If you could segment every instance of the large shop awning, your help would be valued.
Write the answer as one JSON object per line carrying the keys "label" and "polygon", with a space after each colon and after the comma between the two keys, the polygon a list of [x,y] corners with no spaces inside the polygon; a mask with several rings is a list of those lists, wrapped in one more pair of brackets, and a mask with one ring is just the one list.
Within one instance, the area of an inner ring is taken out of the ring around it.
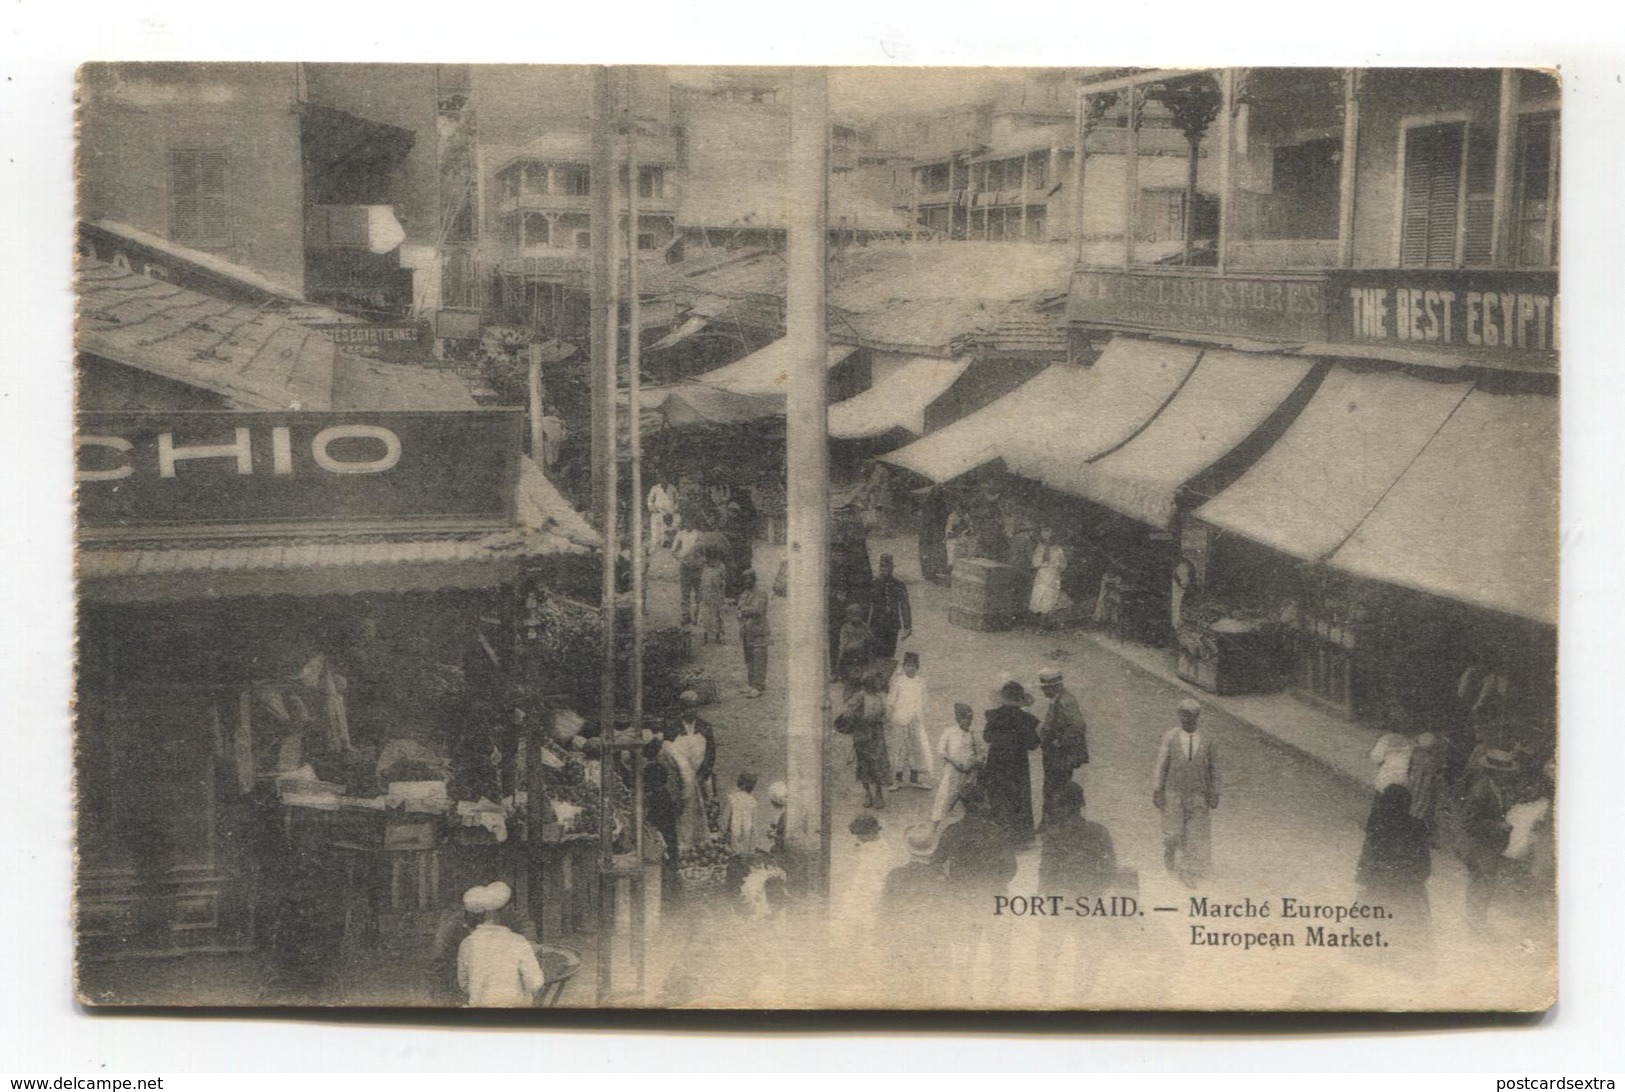
{"label": "large shop awning", "polygon": [[1002,440],[1000,451],[1010,471],[1060,490],[1075,491],[1078,467],[1123,445],[1148,424],[1189,378],[1202,351],[1196,347],[1128,338],[1114,338],[1093,365],[1084,371],[1087,381],[1077,389],[1065,391],[1015,420]]}
{"label": "large shop awning", "polygon": [[1247,440],[1318,372],[1312,361],[1278,355],[1245,354],[1221,349],[1204,352],[1197,366],[1175,396],[1145,428],[1124,445],[1090,463],[1057,469],[1056,488],[1084,497],[1137,520],[1164,529],[1172,526],[1180,489]]}
{"label": "large shop awning", "polygon": [[[695,381],[705,383],[741,394],[787,394],[790,365],[790,339],[782,338],[742,359],[694,377]],[[832,369],[857,350],[853,346],[830,345],[825,366]]]}
{"label": "large shop awning", "polygon": [[1409,588],[1553,625],[1558,617],[1559,409],[1557,398],[1531,394],[1496,394],[1474,389],[1329,563],[1332,568],[1360,577]]}
{"label": "large shop awning", "polygon": [[1366,517],[1471,390],[1471,383],[1435,383],[1392,372],[1357,373],[1334,367],[1293,425],[1240,479],[1194,513],[1201,520],[1305,561],[1322,561],[1339,547]]}
{"label": "large shop awning", "polygon": [[[645,415],[643,422],[645,428],[672,428],[696,425],[736,424],[782,416],[785,411],[784,395],[769,393],[745,394],[693,381],[685,381],[677,384],[640,389],[640,404]],[[626,427],[623,419],[621,426],[623,432]]]}
{"label": "large shop awning", "polygon": [[1079,404],[1092,383],[1089,369],[1057,363],[1001,398],[947,426],[897,450],[878,457],[883,461],[906,469],[941,485],[1000,458],[1010,434],[1030,427],[1041,415],[1053,413],[1056,405]]}
{"label": "large shop awning", "polygon": [[79,593],[88,602],[155,602],[286,594],[300,595],[386,593],[493,587],[519,578],[527,559],[584,552],[602,540],[528,457],[522,461],[517,498],[518,527],[497,531],[456,534],[397,534],[201,539],[120,544],[116,549],[84,544],[77,553]]}
{"label": "large shop awning", "polygon": [[926,432],[925,417],[927,409],[960,378],[971,364],[973,358],[946,359],[927,357],[916,357],[866,391],[830,407],[828,419],[829,435],[836,439],[864,439],[877,437],[899,428],[917,436]]}

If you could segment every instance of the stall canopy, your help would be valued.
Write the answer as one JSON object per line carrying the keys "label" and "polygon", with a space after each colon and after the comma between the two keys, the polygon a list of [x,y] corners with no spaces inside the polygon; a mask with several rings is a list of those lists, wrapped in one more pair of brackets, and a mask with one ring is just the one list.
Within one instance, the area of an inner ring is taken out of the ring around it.
{"label": "stall canopy", "polygon": [[492,587],[516,579],[529,558],[584,553],[602,540],[529,458],[522,458],[516,499],[517,525],[505,530],[451,534],[382,534],[162,540],[120,543],[112,548],[83,544],[77,555],[80,596],[89,602],[142,602],[242,596],[387,593]]}
{"label": "stall canopy", "polygon": [[[781,339],[742,359],[694,377],[696,381],[739,394],[786,394],[790,367],[790,347],[788,339]],[[833,368],[857,350],[853,347],[831,345],[828,350],[826,368]]]}
{"label": "stall canopy", "polygon": [[1081,405],[1092,385],[1092,371],[1075,365],[1055,364],[1005,396],[943,428],[897,450],[880,456],[880,460],[906,469],[940,485],[1000,458],[1012,435],[1028,427],[1045,414],[1053,414],[1057,405]]}
{"label": "stall canopy", "polygon": [[657,351],[673,347],[681,343],[703,331],[708,327],[709,322],[706,318],[698,316],[692,316],[677,328],[649,346],[646,351]]}
{"label": "stall canopy", "polygon": [[643,413],[642,424],[646,430],[702,425],[736,424],[782,416],[785,410],[785,397],[780,393],[739,393],[700,382],[688,381],[667,386],[646,388],[640,391],[640,403]]}
{"label": "stall canopy", "polygon": [[1474,389],[1329,562],[1332,568],[1356,576],[1409,588],[1553,625],[1558,609],[1559,406],[1557,398],[1532,394],[1496,394]]}
{"label": "stall canopy", "polygon": [[1121,447],[1091,462],[1055,470],[1055,487],[1096,502],[1139,521],[1164,529],[1172,526],[1180,489],[1249,439],[1308,382],[1316,382],[1322,373],[1311,361],[1277,355],[1248,354],[1209,349],[1170,403],[1139,433]]}
{"label": "stall canopy", "polygon": [[916,357],[866,391],[831,406],[829,410],[829,434],[834,439],[865,439],[881,436],[895,429],[902,429],[917,436],[926,432],[925,411],[962,376],[972,362],[971,358],[950,359]]}
{"label": "stall canopy", "polygon": [[1010,471],[1060,490],[1075,489],[1075,476],[1081,464],[1111,452],[1138,434],[1171,399],[1191,375],[1201,351],[1196,347],[1128,338],[1114,338],[1093,365],[1084,371],[1084,383],[1026,408],[1023,416],[1013,419],[1001,441],[1000,453]]}
{"label": "stall canopy", "polygon": [[1236,482],[1195,512],[1198,519],[1305,561],[1323,561],[1347,539],[1466,397],[1471,383],[1435,383],[1392,372],[1358,373],[1335,367],[1285,434]]}

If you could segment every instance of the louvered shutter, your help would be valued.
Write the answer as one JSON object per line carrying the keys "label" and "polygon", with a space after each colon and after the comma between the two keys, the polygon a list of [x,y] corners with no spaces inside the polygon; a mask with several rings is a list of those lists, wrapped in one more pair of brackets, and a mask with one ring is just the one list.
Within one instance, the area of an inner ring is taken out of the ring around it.
{"label": "louvered shutter", "polygon": [[1495,133],[1491,128],[1474,126],[1468,132],[1465,211],[1463,237],[1463,264],[1467,266],[1488,266],[1492,259],[1492,247],[1496,145]]}
{"label": "louvered shutter", "polygon": [[1457,208],[1460,190],[1463,125],[1447,124],[1409,130],[1406,141],[1400,261],[1403,267],[1452,267],[1456,263]]}
{"label": "louvered shutter", "polygon": [[228,166],[225,151],[218,149],[181,149],[170,152],[171,236],[176,242],[204,248],[229,246],[230,241],[229,214],[227,191]]}

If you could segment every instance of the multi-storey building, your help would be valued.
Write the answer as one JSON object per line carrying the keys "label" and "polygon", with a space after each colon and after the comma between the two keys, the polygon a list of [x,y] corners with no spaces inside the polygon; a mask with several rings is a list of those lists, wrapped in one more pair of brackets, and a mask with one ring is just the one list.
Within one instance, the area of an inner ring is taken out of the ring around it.
{"label": "multi-storey building", "polygon": [[434,118],[439,72],[435,66],[260,64],[108,64],[85,68],[81,114],[81,219],[107,222],[255,271],[291,294],[376,319],[404,317],[426,301],[414,289],[417,270],[433,272],[432,254],[441,234],[436,205]]}

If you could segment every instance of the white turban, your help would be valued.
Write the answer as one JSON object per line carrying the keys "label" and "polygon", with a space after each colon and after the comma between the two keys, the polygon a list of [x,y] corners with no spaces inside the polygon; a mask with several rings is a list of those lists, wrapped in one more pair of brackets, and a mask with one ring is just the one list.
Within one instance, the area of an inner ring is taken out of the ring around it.
{"label": "white turban", "polygon": [[471,913],[486,913],[500,910],[508,904],[512,897],[512,888],[501,880],[488,885],[471,887],[463,896],[463,903],[466,910]]}
{"label": "white turban", "polygon": [[768,787],[768,797],[771,804],[780,807],[785,806],[787,798],[787,787],[784,781],[775,781]]}

